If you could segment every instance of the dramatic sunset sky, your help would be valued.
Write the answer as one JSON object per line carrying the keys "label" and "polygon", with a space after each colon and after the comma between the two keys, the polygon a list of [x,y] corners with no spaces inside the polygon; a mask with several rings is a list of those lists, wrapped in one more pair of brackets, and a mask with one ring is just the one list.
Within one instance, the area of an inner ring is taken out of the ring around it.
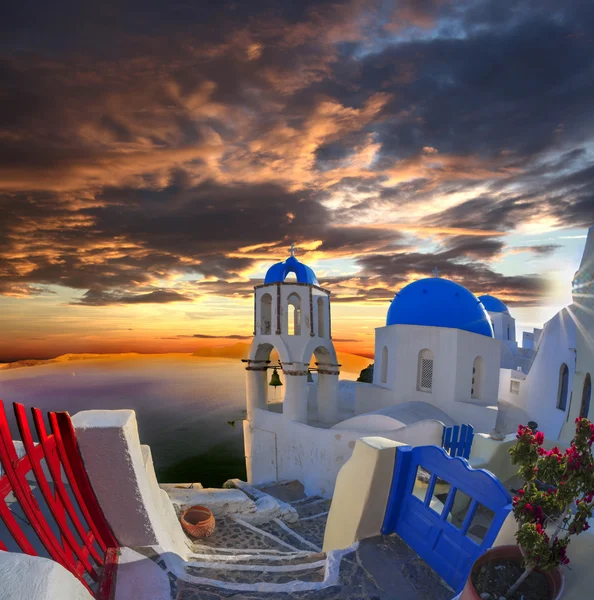
{"label": "dramatic sunset sky", "polygon": [[0,7],[0,361],[83,352],[189,352],[201,346],[249,340],[252,331],[253,289],[273,262],[284,259],[291,241],[300,247],[296,256],[314,268],[321,284],[332,291],[334,335],[339,349],[371,353],[374,328],[383,325],[390,300],[405,283],[430,274],[434,267],[478,294],[489,292],[508,302],[521,328],[539,326],[570,299],[570,281],[580,259],[587,227],[594,223],[594,5],[591,0],[440,0],[261,1],[137,0],[65,1],[27,0]]}

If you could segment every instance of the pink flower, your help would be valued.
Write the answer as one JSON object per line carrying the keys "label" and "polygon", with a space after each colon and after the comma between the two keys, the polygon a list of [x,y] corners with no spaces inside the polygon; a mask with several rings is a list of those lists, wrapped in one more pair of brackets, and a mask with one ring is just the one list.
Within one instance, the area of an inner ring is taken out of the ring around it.
{"label": "pink flower", "polygon": [[540,431],[535,434],[535,439],[538,445],[542,445],[542,444],[544,441],[544,433]]}

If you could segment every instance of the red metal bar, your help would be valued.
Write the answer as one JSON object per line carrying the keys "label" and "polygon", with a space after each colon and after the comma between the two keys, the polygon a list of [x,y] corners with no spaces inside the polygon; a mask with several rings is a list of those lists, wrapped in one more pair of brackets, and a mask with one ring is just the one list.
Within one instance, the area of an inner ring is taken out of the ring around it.
{"label": "red metal bar", "polygon": [[[60,468],[60,462],[57,451],[55,436],[47,434],[41,411],[36,408],[32,408],[33,418],[40,443],[43,448],[47,464],[51,474],[57,493],[77,532],[83,541],[88,551],[96,562],[101,566],[103,565],[103,558],[99,555],[94,546],[95,537],[92,533],[87,531],[81,522],[62,481],[62,474]],[[88,522],[91,518],[85,514],[85,507],[77,498],[78,503],[85,518]]]}
{"label": "red metal bar", "polygon": [[96,596],[96,600],[112,600],[115,592],[116,574],[119,555],[119,548],[109,548],[106,553],[105,558],[105,566],[102,578]]}
{"label": "red metal bar", "polygon": [[[93,519],[84,499],[79,486],[78,481],[71,467],[62,438],[55,413],[49,413],[50,425],[56,441],[56,448],[70,486],[84,517],[95,537],[98,544],[103,552],[107,552],[107,545],[103,539],[96,524]],[[117,543],[112,546],[118,546]]]}
{"label": "red metal bar", "polygon": [[[73,427],[68,413],[48,413],[53,434],[48,435],[41,411],[32,408],[34,422],[39,438],[39,444],[35,445],[23,405],[15,403],[14,410],[26,454],[19,459],[10,433],[3,403],[0,399],[0,463],[5,473],[0,478],[0,517],[22,551],[33,556],[37,554],[6,502],[6,497],[12,493],[25,514],[29,524],[53,559],[74,574],[97,600],[113,600],[119,551],[119,545],[104,516],[86,472]],[[27,475],[31,470],[50,512],[60,530],[60,540],[54,533],[33,494]],[[93,591],[85,580],[85,572],[99,583],[97,593]],[[76,507],[62,479],[62,467],[76,501]],[[91,558],[104,568],[100,579],[92,562]],[[79,508],[88,525],[89,531],[78,515]],[[42,465],[44,458],[51,477],[47,476]],[[7,551],[7,546],[0,539],[0,551]],[[82,541],[82,545],[77,539],[68,518]],[[104,554],[104,558],[96,551],[95,542]]]}
{"label": "red metal bar", "polygon": [[3,403],[0,403],[0,460],[7,478],[10,482],[14,494],[25,514],[31,526],[50,555],[55,560],[67,569],[71,570],[62,548],[59,542],[49,527],[45,527],[46,521],[25,477],[27,471],[23,470],[12,441]]}
{"label": "red metal bar", "polygon": [[100,532],[100,538],[108,548],[118,548],[119,544],[109,526],[97,499],[87,474],[69,414],[65,412],[52,413],[50,415],[50,422],[52,426],[52,430],[59,444],[60,438],[66,452],[66,458],[77,480],[85,504],[90,512],[92,521]]}
{"label": "red metal bar", "polygon": [[37,557],[37,553],[20,527],[11,511],[3,498],[0,502],[0,516],[13,538],[24,553]]}
{"label": "red metal bar", "polygon": [[[98,576],[93,566],[88,559],[89,552],[84,549],[75,539],[63,513],[58,507],[50,487],[44,475],[40,457],[33,457],[35,447],[26,415],[25,407],[21,404],[15,402],[13,406],[22,442],[31,461],[32,470],[40,490],[50,511],[69,547],[80,561],[93,580],[98,581]],[[82,571],[66,547],[62,548],[65,561],[67,561],[70,571],[77,574],[81,579]],[[66,497],[66,501],[69,505],[71,501]]]}

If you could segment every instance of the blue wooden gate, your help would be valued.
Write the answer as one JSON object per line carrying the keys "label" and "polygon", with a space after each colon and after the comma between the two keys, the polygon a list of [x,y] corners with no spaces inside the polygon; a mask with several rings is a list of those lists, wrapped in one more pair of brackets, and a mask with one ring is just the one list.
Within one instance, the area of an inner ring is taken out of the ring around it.
{"label": "blue wooden gate", "polygon": [[444,449],[436,446],[411,447],[403,446],[397,449],[395,468],[382,529],[383,534],[396,533],[438,574],[457,592],[462,590],[474,561],[492,545],[506,517],[512,508],[511,496],[496,477],[487,471],[472,469],[464,458],[448,456]]}
{"label": "blue wooden gate", "polygon": [[462,426],[455,426],[447,428],[444,428],[442,439],[442,445],[451,456],[460,456],[464,458],[469,458],[474,435],[474,430],[472,426],[463,424]]}

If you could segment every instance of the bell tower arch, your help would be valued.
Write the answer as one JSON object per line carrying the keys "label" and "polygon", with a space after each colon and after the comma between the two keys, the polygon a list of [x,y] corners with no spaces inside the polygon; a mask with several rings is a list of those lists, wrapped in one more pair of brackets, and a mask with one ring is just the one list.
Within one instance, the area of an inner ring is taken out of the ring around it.
{"label": "bell tower arch", "polygon": [[[291,244],[289,258],[274,265],[267,272],[264,283],[255,287],[254,306],[254,337],[250,348],[246,369],[247,417],[250,422],[254,409],[267,409],[268,379],[275,365],[282,373],[284,384],[283,416],[290,420],[304,423],[308,422],[308,371],[318,371],[318,395],[319,419],[326,421],[334,421],[338,413],[337,406],[339,368],[331,336],[330,309],[330,292],[320,286],[313,270],[295,258],[295,245]],[[270,363],[270,354],[273,348],[277,350],[281,366]],[[286,280],[290,273],[295,274],[295,280]]]}

